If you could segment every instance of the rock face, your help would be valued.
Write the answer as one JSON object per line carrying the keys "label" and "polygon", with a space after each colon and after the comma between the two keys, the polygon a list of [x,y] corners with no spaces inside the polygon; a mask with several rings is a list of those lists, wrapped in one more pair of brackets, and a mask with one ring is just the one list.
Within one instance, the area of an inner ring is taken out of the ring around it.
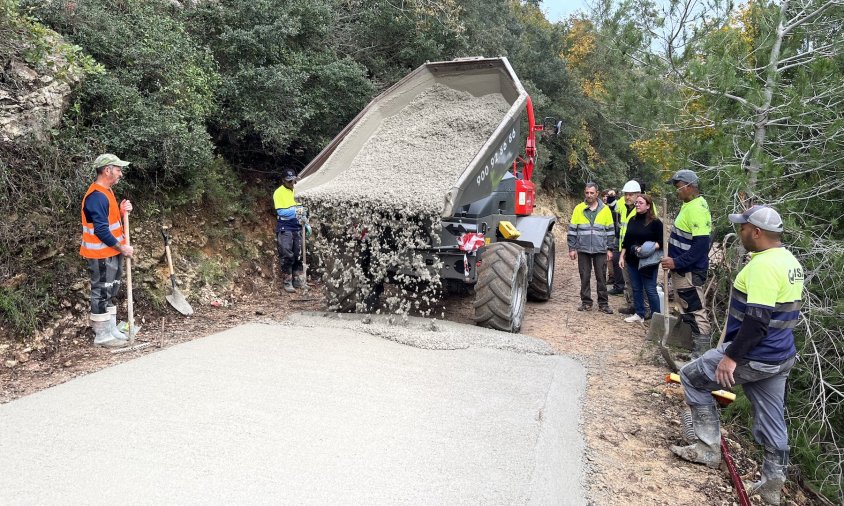
{"label": "rock face", "polygon": [[[37,139],[43,138],[46,132],[59,125],[62,116],[69,103],[69,97],[73,85],[79,82],[82,74],[60,54],[47,55],[42,63],[36,69],[13,55],[3,63],[0,75],[0,142],[9,142],[19,138],[33,136]],[[55,34],[52,47],[60,47],[61,38]]]}

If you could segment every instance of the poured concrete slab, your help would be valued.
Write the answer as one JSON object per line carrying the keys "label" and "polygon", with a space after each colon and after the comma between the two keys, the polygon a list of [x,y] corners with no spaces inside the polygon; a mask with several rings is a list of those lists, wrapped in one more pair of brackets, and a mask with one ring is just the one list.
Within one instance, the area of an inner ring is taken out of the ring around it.
{"label": "poured concrete slab", "polygon": [[0,504],[498,504],[586,504],[582,484],[584,443],[578,425],[585,380],[583,366],[570,358],[553,355],[543,342],[527,337],[481,330],[474,327],[417,319],[395,322],[328,318],[302,314],[282,325],[249,324],[112,367],[0,406]]}

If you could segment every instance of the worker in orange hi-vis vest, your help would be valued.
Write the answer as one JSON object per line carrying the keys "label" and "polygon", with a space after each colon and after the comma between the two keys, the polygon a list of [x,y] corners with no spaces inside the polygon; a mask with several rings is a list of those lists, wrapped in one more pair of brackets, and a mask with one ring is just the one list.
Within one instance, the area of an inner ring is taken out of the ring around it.
{"label": "worker in orange hi-vis vest", "polygon": [[133,247],[127,244],[121,219],[123,212],[132,212],[131,201],[125,200],[118,204],[111,188],[123,177],[123,169],[130,164],[111,154],[103,154],[95,159],[93,166],[96,171],[96,180],[90,186],[83,197],[81,209],[82,232],[80,250],[80,255],[87,260],[91,283],[90,314],[91,325],[95,332],[94,345],[112,348],[125,347],[128,343],[128,336],[118,330],[116,323],[116,307],[112,301],[119,291],[121,281],[123,256],[133,257]]}

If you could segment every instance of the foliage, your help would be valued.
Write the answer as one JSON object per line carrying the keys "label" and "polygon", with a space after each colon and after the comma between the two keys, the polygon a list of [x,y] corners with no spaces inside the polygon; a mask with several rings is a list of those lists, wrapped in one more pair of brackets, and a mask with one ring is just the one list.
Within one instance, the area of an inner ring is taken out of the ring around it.
{"label": "foliage", "polygon": [[19,57],[28,64],[43,72],[48,73],[60,80],[71,82],[86,75],[102,73],[104,69],[82,50],[80,46],[66,43],[59,35],[34,19],[20,13],[18,0],[0,0],[0,55],[11,58]]}
{"label": "foliage", "polygon": [[261,0],[253,2],[227,1],[204,4],[184,15],[184,21],[199,41],[211,50],[222,77],[215,93],[219,109],[211,119],[216,143],[230,159],[238,161],[278,161],[288,155],[300,160],[312,158],[333,136],[337,131],[363,107],[372,95],[373,89],[361,64],[348,57],[338,57],[332,36],[337,22],[333,2],[326,0]]}
{"label": "foliage", "polygon": [[[673,3],[653,19],[652,27],[663,27],[666,51],[663,62],[676,89],[674,117],[653,129],[652,136],[636,145],[643,153],[683,161],[701,174],[716,224],[719,220],[717,241],[725,230],[724,214],[759,202],[774,205],[783,216],[786,230],[785,244],[795,252],[807,271],[803,322],[794,333],[801,359],[791,374],[791,392],[788,398],[789,431],[795,447],[794,456],[809,480],[821,487],[831,498],[840,500],[844,475],[844,377],[844,338],[840,308],[844,295],[842,274],[844,243],[839,225],[844,193],[840,185],[844,155],[844,111],[839,105],[844,102],[844,38],[841,31],[844,6],[836,0],[784,0],[767,2],[750,2],[737,8],[705,9],[691,1]],[[674,150],[666,150],[660,141],[668,136],[677,140]]]}
{"label": "foliage", "polygon": [[77,137],[84,138],[93,152],[114,152],[133,163],[128,178],[134,188],[155,191],[160,187],[182,187],[202,178],[202,170],[212,159],[213,147],[204,122],[215,110],[214,93],[218,77],[210,54],[194,42],[181,24],[168,15],[167,3],[130,0],[115,2],[95,1],[71,4],[60,2],[27,2],[28,9],[47,23],[68,36],[107,69],[106,73],[87,79],[81,87],[69,120]]}

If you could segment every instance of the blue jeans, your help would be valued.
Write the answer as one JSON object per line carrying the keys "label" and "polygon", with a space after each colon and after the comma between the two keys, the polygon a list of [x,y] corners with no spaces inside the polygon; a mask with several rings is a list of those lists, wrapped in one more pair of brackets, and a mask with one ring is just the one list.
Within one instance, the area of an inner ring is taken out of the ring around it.
{"label": "blue jeans", "polygon": [[644,303],[644,295],[647,294],[649,304],[652,312],[657,312],[660,305],[656,287],[656,283],[658,271],[658,266],[649,267],[642,270],[627,264],[626,267],[630,280],[633,296],[634,309],[636,314],[643,318],[646,317]]}

